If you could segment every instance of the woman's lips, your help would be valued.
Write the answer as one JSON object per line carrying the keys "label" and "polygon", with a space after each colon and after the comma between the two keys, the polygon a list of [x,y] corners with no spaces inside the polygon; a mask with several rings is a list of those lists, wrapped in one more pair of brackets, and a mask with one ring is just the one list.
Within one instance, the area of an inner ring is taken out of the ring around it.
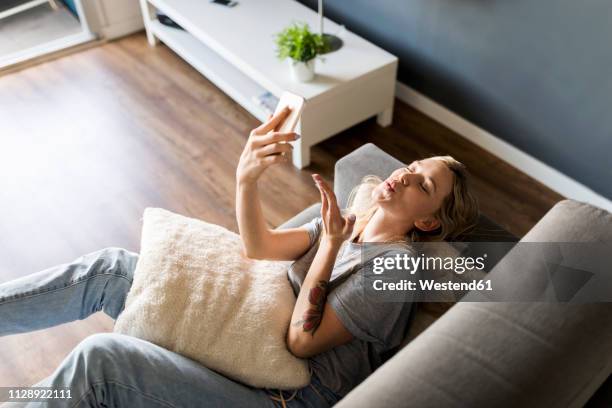
{"label": "woman's lips", "polygon": [[392,186],[388,181],[385,181],[385,188],[390,191],[395,192],[395,190]]}

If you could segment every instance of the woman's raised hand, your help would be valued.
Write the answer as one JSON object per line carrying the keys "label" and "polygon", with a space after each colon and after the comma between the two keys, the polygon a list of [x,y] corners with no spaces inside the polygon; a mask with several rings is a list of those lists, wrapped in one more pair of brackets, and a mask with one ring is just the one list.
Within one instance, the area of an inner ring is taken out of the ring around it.
{"label": "woman's raised hand", "polygon": [[282,142],[296,141],[299,137],[295,132],[283,133],[274,131],[285,119],[290,112],[290,108],[286,107],[274,116],[269,117],[267,121],[251,131],[245,147],[241,155],[236,172],[237,183],[252,183],[256,182],[266,168],[273,164],[284,162],[288,161],[293,148],[291,144]]}
{"label": "woman's raised hand", "polygon": [[350,214],[347,216],[342,216],[338,206],[335,194],[328,184],[317,174],[313,174],[312,176],[321,194],[321,215],[324,227],[324,238],[330,243],[336,245],[340,245],[351,236],[356,218],[354,214]]}

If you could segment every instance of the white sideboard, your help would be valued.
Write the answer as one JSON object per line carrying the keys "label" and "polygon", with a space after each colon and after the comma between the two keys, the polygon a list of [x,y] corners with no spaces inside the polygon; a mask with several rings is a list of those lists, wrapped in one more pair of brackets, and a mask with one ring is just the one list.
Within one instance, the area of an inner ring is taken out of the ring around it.
{"label": "white sideboard", "polygon": [[[276,34],[292,22],[307,22],[313,30],[318,26],[318,14],[294,0],[240,0],[237,6],[230,8],[211,3],[207,0],[140,0],[149,43],[154,46],[159,39],[258,119],[265,121],[267,114],[252,98],[268,91],[278,97],[286,90],[302,96],[307,100],[297,131],[302,137],[294,143],[293,164],[301,169],[310,163],[310,147],[374,115],[381,126],[388,126],[392,121],[397,65],[398,61],[395,56],[347,30],[341,35],[344,45],[340,50],[324,55],[324,61],[317,61],[315,79],[307,84],[292,81],[287,62],[276,59],[274,40]],[[162,25],[155,17],[155,9],[164,13],[186,30],[182,30]],[[324,25],[327,33],[341,32],[341,27],[327,18]]]}

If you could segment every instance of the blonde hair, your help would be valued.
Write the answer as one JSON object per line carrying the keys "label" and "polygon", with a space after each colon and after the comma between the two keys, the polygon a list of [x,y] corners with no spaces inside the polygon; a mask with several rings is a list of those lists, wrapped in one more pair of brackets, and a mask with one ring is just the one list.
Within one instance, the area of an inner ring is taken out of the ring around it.
{"label": "blonde hair", "polygon": [[[435,156],[430,158],[442,161],[453,174],[453,189],[444,199],[440,207],[433,215],[440,222],[440,226],[432,231],[422,231],[415,227],[410,230],[402,237],[396,237],[390,242],[415,242],[453,240],[476,225],[479,213],[477,200],[469,188],[469,175],[465,166],[450,156]],[[357,216],[351,241],[360,234],[379,206],[368,196],[370,202],[365,204],[356,202],[359,189],[363,187],[373,187],[384,181],[378,176],[368,175],[363,178],[360,184],[354,187],[349,195],[347,208]]]}

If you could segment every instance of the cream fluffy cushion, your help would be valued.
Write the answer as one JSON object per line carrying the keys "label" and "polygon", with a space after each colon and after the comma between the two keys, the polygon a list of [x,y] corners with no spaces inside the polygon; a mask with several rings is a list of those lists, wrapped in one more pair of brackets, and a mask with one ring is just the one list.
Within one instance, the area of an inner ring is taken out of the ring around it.
{"label": "cream fluffy cushion", "polygon": [[239,236],[223,227],[180,215],[158,208],[148,208],[144,211],[140,256],[136,266],[134,280],[126,301],[125,309],[117,319],[114,331],[143,339],[190,358],[230,378],[254,387],[289,389],[305,387],[310,381],[308,362],[292,355],[287,349],[285,338],[295,302],[295,297],[287,277],[288,262],[248,260],[242,256]]}

